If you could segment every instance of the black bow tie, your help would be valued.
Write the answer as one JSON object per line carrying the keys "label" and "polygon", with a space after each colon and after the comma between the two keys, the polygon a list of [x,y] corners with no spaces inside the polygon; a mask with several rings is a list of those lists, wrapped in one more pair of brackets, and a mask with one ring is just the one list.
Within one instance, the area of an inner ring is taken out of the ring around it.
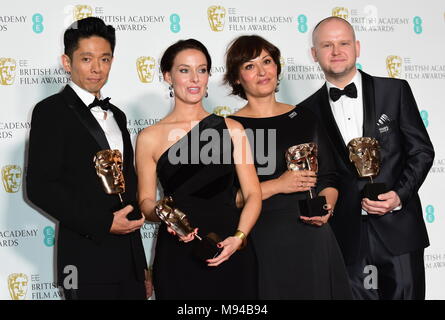
{"label": "black bow tie", "polygon": [[109,100],[112,99],[108,97],[102,100],[97,99],[97,96],[92,103],[88,105],[89,110],[90,109],[97,106],[101,107],[104,111],[106,111],[110,109],[110,105]]}
{"label": "black bow tie", "polygon": [[352,84],[347,85],[343,90],[333,87],[330,88],[329,93],[330,97],[334,102],[338,100],[343,95],[345,95],[351,98],[357,98],[357,89],[354,83],[350,83]]}

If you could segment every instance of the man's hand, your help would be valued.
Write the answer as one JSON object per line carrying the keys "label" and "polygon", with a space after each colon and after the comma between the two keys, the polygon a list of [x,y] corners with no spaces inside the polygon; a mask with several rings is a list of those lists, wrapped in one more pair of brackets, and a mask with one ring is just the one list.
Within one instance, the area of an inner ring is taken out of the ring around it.
{"label": "man's hand", "polygon": [[378,199],[382,201],[373,201],[367,198],[362,199],[362,208],[370,214],[383,215],[393,210],[397,207],[401,205],[401,201],[399,197],[395,191],[389,191],[389,192],[378,195]]}
{"label": "man's hand", "polygon": [[135,231],[141,228],[145,221],[145,219],[141,213],[141,219],[132,221],[128,220],[127,217],[128,214],[133,211],[133,207],[131,205],[127,205],[126,207],[120,210],[113,213],[114,217],[112,225],[110,229],[110,233],[117,234],[127,234]]}

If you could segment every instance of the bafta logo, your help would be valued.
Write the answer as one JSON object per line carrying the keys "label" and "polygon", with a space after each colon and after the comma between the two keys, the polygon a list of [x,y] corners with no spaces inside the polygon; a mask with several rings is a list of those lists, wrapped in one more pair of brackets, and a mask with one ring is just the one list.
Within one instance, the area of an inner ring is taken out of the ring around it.
{"label": "bafta logo", "polygon": [[332,10],[332,16],[334,16],[347,20],[349,17],[349,10],[347,8],[343,7],[334,7]]}
{"label": "bafta logo", "polygon": [[17,193],[19,190],[21,185],[22,177],[22,171],[20,167],[16,165],[7,165],[2,168],[1,173],[2,171],[2,181],[6,192],[11,193]]}
{"label": "bafta logo", "polygon": [[226,106],[217,106],[213,111],[213,113],[219,116],[226,117],[232,114],[232,111],[230,107]]}
{"label": "bafta logo", "polygon": [[91,6],[87,5],[76,5],[73,10],[73,17],[74,21],[77,21],[85,18],[90,17],[93,15],[93,11]]}
{"label": "bafta logo", "polygon": [[139,78],[142,83],[150,83],[153,81],[154,77],[156,64],[154,58],[147,56],[142,56],[137,59],[136,64],[138,74]]}
{"label": "bafta logo", "polygon": [[14,300],[25,300],[27,292],[28,286],[28,276],[22,273],[13,273],[8,276],[8,287],[10,295],[13,301]]}
{"label": "bafta logo", "polygon": [[398,56],[397,56],[392,55],[388,56],[386,60],[386,64],[387,70],[389,77],[394,78],[398,78],[401,76],[402,70],[402,58]]}
{"label": "bafta logo", "polygon": [[11,85],[14,83],[16,67],[16,62],[14,59],[10,58],[0,58],[0,84],[3,85]]}
{"label": "bafta logo", "polygon": [[226,11],[225,7],[213,5],[208,8],[207,13],[210,26],[211,30],[215,32],[219,32],[224,30]]}

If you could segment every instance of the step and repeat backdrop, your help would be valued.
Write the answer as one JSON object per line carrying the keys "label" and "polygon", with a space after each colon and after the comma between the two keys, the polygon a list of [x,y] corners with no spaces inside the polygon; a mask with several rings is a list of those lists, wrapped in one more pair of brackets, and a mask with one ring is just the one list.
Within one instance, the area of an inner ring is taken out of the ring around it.
{"label": "step and repeat backdrop", "polygon": [[[114,61],[108,83],[103,89],[103,95],[112,97],[112,102],[124,110],[128,118],[128,129],[134,142],[137,135],[143,128],[154,124],[171,111],[171,99],[159,69],[159,60],[164,50],[178,39],[195,38],[206,44],[213,59],[212,73],[205,105],[207,110],[224,116],[233,113],[243,106],[244,101],[229,95],[229,89],[222,84],[225,51],[229,41],[242,34],[260,34],[282,49],[282,75],[278,100],[295,105],[317,90],[325,82],[320,68],[312,59],[310,53],[312,30],[318,21],[330,15],[340,16],[352,24],[361,43],[361,53],[357,67],[371,74],[408,80],[416,97],[421,116],[435,146],[436,156],[433,167],[420,191],[425,221],[432,245],[425,250],[425,264],[427,284],[427,299],[445,299],[445,222],[441,213],[445,206],[445,199],[442,194],[445,174],[445,129],[441,121],[445,116],[441,95],[445,88],[445,1],[425,1],[420,7],[418,1],[405,0],[303,1],[279,0],[272,1],[200,0],[188,1],[86,0],[33,1],[15,0],[0,9],[0,165],[2,185],[0,189],[0,299],[28,300],[57,299],[61,298],[54,280],[57,222],[30,205],[26,197],[24,182],[27,165],[27,147],[32,109],[38,101],[61,90],[69,81],[69,77],[62,67],[60,58],[63,52],[63,32],[73,21],[90,16],[97,16],[117,29],[117,42]],[[147,223],[141,230],[147,256],[151,265],[158,225]]]}

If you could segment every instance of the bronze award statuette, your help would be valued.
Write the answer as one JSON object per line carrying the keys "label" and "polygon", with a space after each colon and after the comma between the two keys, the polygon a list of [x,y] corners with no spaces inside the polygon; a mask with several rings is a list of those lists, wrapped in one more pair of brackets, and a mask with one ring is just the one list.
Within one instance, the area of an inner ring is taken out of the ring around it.
{"label": "bronze award statuette", "polygon": [[[155,209],[156,215],[168,226],[172,229],[180,236],[186,236],[194,232],[194,228],[189,223],[187,215],[183,212],[175,207],[171,196],[167,196],[157,202]],[[204,260],[215,258],[217,256],[221,253],[222,249],[217,247],[217,244],[222,240],[216,233],[210,233],[204,237],[202,237],[196,234],[194,238],[198,241],[193,240],[193,252],[199,259]]]}
{"label": "bronze award statuette", "polygon": [[[123,200],[122,195],[125,191],[125,182],[123,172],[122,153],[118,150],[113,150],[107,149],[97,152],[93,160],[97,175],[102,183],[105,193],[111,195],[118,195],[121,204],[119,208],[115,208],[116,211],[128,205]],[[136,214],[136,210],[134,210],[128,214],[127,218],[130,220],[136,220],[142,218]]]}
{"label": "bronze award statuette", "polygon": [[349,156],[350,161],[355,165],[358,174],[360,178],[370,177],[370,183],[366,184],[363,190],[363,197],[375,201],[379,201],[378,195],[387,192],[387,188],[385,183],[374,183],[373,178],[379,174],[380,168],[380,147],[377,139],[369,137],[361,137],[352,139],[348,144]]}
{"label": "bronze award statuette", "polygon": [[[288,170],[296,171],[305,170],[310,170],[318,173],[317,148],[316,142],[311,142],[290,147],[286,152],[285,156]],[[299,200],[300,214],[307,217],[320,216],[327,214],[325,209],[327,205],[325,196],[317,196],[312,188],[309,191],[309,197],[303,200]]]}

